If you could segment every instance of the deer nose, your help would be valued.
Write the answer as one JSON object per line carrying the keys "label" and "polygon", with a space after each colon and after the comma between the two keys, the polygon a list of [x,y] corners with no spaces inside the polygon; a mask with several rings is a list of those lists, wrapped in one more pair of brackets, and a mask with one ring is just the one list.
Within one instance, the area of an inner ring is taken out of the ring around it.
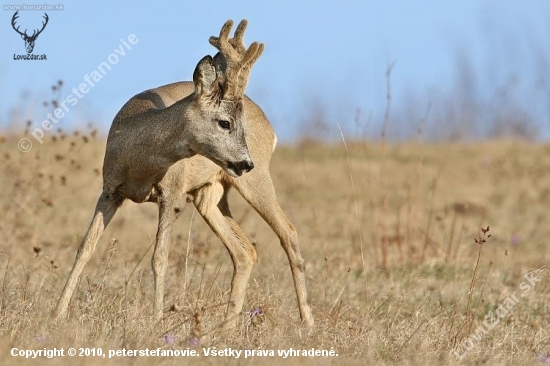
{"label": "deer nose", "polygon": [[235,172],[238,176],[242,175],[243,172],[247,172],[251,171],[254,167],[254,163],[250,160],[245,160],[233,163],[229,163],[228,166],[235,171]]}
{"label": "deer nose", "polygon": [[244,171],[249,172],[254,168],[254,163],[250,160],[245,160],[240,163],[242,167],[242,170],[246,170]]}
{"label": "deer nose", "polygon": [[237,171],[242,172],[247,172],[251,171],[254,167],[254,163],[250,160],[243,160],[234,164]]}

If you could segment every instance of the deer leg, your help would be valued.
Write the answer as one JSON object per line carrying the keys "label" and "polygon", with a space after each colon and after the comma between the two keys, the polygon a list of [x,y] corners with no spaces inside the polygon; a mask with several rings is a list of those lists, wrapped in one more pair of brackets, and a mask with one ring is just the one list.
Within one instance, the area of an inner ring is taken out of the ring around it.
{"label": "deer leg", "polygon": [[270,226],[279,238],[282,246],[286,252],[290,265],[296,292],[302,322],[309,326],[313,326],[314,322],[311,310],[307,300],[307,293],[305,277],[305,264],[300,252],[297,233],[294,227],[281,208],[277,200],[275,191],[270,174],[267,170],[256,169],[251,172],[237,179],[231,179],[231,182],[243,197],[260,215]]}
{"label": "deer leg", "polygon": [[73,267],[64,288],[61,296],[54,311],[54,318],[60,319],[66,316],[68,306],[81,274],[84,268],[94,252],[96,245],[105,228],[113,217],[118,207],[116,201],[109,196],[109,194],[104,192],[98,200],[93,218],[88,230],[78,249]]}
{"label": "deer leg", "polygon": [[159,206],[159,222],[154,252],[152,258],[152,266],[154,278],[154,310],[153,314],[155,321],[159,321],[163,317],[164,299],[165,276],[168,264],[168,257],[172,228],[175,217],[175,206],[173,201],[165,198],[161,195],[158,202]]}
{"label": "deer leg", "polygon": [[194,204],[201,215],[209,226],[226,247],[232,259],[234,270],[231,285],[230,301],[226,313],[226,319],[225,328],[233,328],[237,323],[237,317],[241,312],[243,306],[247,284],[254,264],[257,258],[257,254],[255,249],[236,222],[232,219],[227,200],[227,190],[219,181],[212,184],[202,187],[195,192]]}

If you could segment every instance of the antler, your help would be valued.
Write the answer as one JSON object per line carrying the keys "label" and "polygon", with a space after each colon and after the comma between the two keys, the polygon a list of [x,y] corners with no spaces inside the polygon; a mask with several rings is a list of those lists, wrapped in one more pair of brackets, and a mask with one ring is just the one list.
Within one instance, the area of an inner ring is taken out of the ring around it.
{"label": "antler", "polygon": [[35,29],[32,36],[28,36],[26,32],[27,31],[26,29],[23,33],[19,31],[19,27],[18,25],[16,29],[16,25],[15,23],[17,18],[19,18],[18,11],[16,11],[12,18],[12,26],[14,30],[20,34],[20,35],[25,36],[25,39],[35,39],[44,29],[48,22],[49,18],[47,14],[45,12],[44,19],[45,17],[45,22],[43,22],[43,26],[41,30],[40,31],[36,30]]}
{"label": "antler", "polygon": [[19,25],[16,29],[15,24],[16,20],[19,16],[18,15],[18,11],[15,11],[17,12],[13,15],[11,24],[12,24],[13,29],[18,33],[23,36],[26,36],[26,31],[23,33],[19,31]]}
{"label": "antler", "polygon": [[43,22],[43,26],[41,30],[36,33],[36,30],[34,31],[32,36],[29,38],[34,38],[38,37],[39,34],[43,31],[47,24],[49,19],[48,15],[45,12],[44,19],[45,17],[45,22]]}
{"label": "antler", "polygon": [[225,58],[225,65],[222,65],[223,71],[225,77],[223,98],[228,99],[241,98],[246,87],[251,69],[254,63],[258,60],[264,49],[264,44],[253,42],[247,50],[242,39],[247,26],[247,20],[242,20],[235,31],[234,38],[229,39],[229,34],[233,24],[233,20],[228,20],[223,26],[218,37],[210,37],[209,42],[218,49],[220,54]]}

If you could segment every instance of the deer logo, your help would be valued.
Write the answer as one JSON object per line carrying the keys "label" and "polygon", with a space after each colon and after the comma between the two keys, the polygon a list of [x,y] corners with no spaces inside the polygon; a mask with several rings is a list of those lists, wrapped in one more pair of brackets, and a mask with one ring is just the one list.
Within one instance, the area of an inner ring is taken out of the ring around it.
{"label": "deer logo", "polygon": [[26,30],[23,32],[21,32],[18,25],[16,29],[16,20],[19,16],[17,10],[12,19],[12,26],[15,31],[20,34],[22,38],[25,42],[25,47],[28,54],[31,54],[34,48],[35,42],[40,33],[43,31],[47,24],[49,19],[47,14],[44,15],[45,20],[42,24],[42,29],[38,30],[36,29],[31,36],[28,35]]}

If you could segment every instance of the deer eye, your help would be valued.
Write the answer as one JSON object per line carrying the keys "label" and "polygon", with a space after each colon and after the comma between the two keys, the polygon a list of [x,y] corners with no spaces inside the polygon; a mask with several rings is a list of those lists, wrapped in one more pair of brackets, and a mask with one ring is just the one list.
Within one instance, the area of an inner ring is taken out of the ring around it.
{"label": "deer eye", "polygon": [[221,120],[217,122],[219,123],[218,124],[222,129],[229,130],[231,125],[230,126],[230,122],[225,120]]}

